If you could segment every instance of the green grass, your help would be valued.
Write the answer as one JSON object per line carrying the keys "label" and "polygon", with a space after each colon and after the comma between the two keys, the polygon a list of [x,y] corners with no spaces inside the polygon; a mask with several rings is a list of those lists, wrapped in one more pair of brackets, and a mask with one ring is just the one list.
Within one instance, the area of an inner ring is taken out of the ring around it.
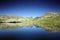
{"label": "green grass", "polygon": [[53,18],[45,18],[41,20],[42,19],[36,19],[35,21],[37,22],[33,24],[37,26],[37,27],[41,27],[49,31],[60,31],[60,16],[57,17]]}

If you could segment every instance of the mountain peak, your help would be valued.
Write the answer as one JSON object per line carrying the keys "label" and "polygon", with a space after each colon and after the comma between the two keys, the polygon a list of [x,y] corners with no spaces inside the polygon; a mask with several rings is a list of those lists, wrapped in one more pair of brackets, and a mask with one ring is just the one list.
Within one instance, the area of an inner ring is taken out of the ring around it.
{"label": "mountain peak", "polygon": [[60,16],[60,13],[58,12],[49,12],[45,14],[44,17],[53,17]]}

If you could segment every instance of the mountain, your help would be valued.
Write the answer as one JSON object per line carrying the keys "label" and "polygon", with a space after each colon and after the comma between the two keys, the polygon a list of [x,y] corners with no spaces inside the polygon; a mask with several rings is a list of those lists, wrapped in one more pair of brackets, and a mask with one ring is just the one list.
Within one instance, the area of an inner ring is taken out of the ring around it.
{"label": "mountain", "polygon": [[[37,27],[45,29],[46,31],[48,31],[48,32],[60,32],[60,13],[57,12],[48,12],[48,13],[46,13],[45,15],[39,17],[32,18],[32,17],[26,17],[26,18],[23,17],[22,16],[0,15],[0,26],[2,29],[7,28],[7,27],[9,28],[9,27],[17,27],[15,25],[17,25],[18,24],[18,26],[21,26],[21,25],[23,26],[23,23],[24,25],[27,24],[28,25],[30,24],[30,25],[36,26]],[[10,26],[9,23],[18,23],[14,25],[14,24],[12,24],[13,26]],[[8,24],[8,26],[5,27],[4,25],[7,25]],[[7,24],[4,24],[4,23],[7,23]],[[3,26],[1,24],[4,24]],[[20,25],[20,24],[22,24]],[[3,26],[4,26],[4,27]],[[9,26],[9,27],[8,27]]]}
{"label": "mountain", "polygon": [[49,12],[44,15],[40,17],[36,17],[36,18],[41,19],[50,18],[54,18],[60,16],[60,13],[55,12],[57,13],[51,12]]}
{"label": "mountain", "polygon": [[19,22],[25,20],[25,18],[21,16],[14,16],[4,15],[0,15],[0,22]]}
{"label": "mountain", "polygon": [[35,21],[34,25],[38,26],[36,27],[41,27],[48,31],[54,32],[55,30],[55,32],[59,31],[60,33],[60,13],[55,12],[57,13],[51,12],[49,12],[44,15],[40,17],[37,17],[33,20],[35,20],[34,23]]}
{"label": "mountain", "polygon": [[49,12],[45,14],[44,17],[49,17],[47,18],[54,17],[60,16],[60,13]]}
{"label": "mountain", "polygon": [[5,15],[0,15],[0,29],[12,29],[21,28],[25,26],[32,27],[33,23],[33,19],[34,18],[30,17],[25,18],[21,16],[17,16]]}

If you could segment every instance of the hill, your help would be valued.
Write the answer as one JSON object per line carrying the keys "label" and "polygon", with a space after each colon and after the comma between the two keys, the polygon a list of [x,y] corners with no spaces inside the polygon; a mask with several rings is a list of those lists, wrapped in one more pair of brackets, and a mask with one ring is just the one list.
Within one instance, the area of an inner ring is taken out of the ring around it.
{"label": "hill", "polygon": [[5,15],[0,15],[0,29],[10,29],[23,28],[25,26],[26,26],[30,27],[28,26],[32,27],[33,23],[33,19],[34,18],[30,17],[25,18],[21,16],[17,16]]}
{"label": "hill", "polygon": [[38,27],[41,27],[50,32],[58,32],[59,31],[60,33],[60,13],[49,12],[48,14],[47,12],[44,16],[38,17],[37,17],[33,20],[35,20],[34,23],[35,21],[34,25]]}
{"label": "hill", "polygon": [[4,15],[0,15],[0,22],[20,22],[24,20],[25,20],[25,18],[21,16],[14,16]]}

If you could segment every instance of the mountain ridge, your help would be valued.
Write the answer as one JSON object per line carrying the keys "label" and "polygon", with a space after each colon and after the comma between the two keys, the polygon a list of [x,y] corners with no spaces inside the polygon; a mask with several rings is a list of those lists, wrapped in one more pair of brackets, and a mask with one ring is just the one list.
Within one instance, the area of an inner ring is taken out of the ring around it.
{"label": "mountain ridge", "polygon": [[[53,12],[49,13],[51,12],[47,13],[44,15],[40,17],[36,17],[34,18],[30,17],[26,18],[22,17],[21,18],[18,16],[8,16],[10,15],[6,16],[0,16],[0,22],[6,23],[10,22],[14,23],[18,23],[18,22],[23,24],[21,25],[26,24],[31,24],[37,27],[42,28],[49,32],[60,32],[60,13],[55,13]],[[5,27],[4,26],[4,28],[5,28]]]}
{"label": "mountain ridge", "polygon": [[41,27],[50,32],[60,32],[60,13],[48,13],[44,15],[45,16],[35,18],[35,21],[33,22],[37,22],[33,24],[37,26],[37,27]]}

